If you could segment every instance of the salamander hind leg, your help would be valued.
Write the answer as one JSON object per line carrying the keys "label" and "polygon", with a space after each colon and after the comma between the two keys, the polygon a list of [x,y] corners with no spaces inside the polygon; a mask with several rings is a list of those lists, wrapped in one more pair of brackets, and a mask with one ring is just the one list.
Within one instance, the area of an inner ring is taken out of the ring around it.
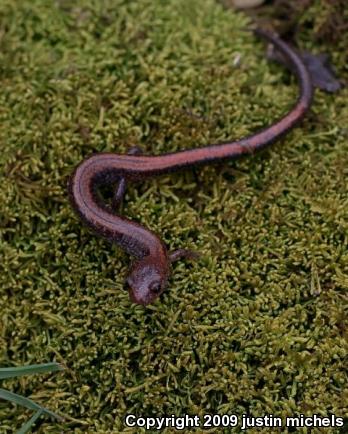
{"label": "salamander hind leg", "polygon": [[169,259],[171,263],[172,263],[180,259],[183,259],[196,260],[201,256],[198,252],[187,249],[178,249],[174,251],[169,253]]}
{"label": "salamander hind leg", "polygon": [[[122,204],[126,190],[126,181],[125,177],[121,177],[117,183],[116,186],[115,191],[112,202],[112,210],[116,212],[117,211],[118,211]],[[137,146],[133,146],[128,150],[127,154],[130,155],[141,155],[143,152],[141,148]]]}

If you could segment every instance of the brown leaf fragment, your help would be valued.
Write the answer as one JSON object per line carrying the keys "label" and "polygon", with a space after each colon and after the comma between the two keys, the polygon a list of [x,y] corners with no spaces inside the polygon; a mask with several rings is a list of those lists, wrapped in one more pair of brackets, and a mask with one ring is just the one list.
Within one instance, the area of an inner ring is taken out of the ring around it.
{"label": "brown leaf fragment", "polygon": [[311,75],[313,81],[313,85],[318,88],[327,92],[334,93],[338,91],[342,86],[340,82],[336,77],[331,64],[330,61],[329,55],[325,53],[321,53],[316,55],[306,51],[300,52],[300,53],[300,54],[307,68]]}
{"label": "brown leaf fragment", "polygon": [[[330,62],[330,56],[325,53],[314,54],[307,51],[303,51],[297,50],[297,52],[301,57],[307,68],[312,78],[313,86],[330,93],[335,93],[343,86],[337,78]],[[288,67],[290,67],[286,59],[277,51],[272,47],[270,47],[267,54],[268,58],[283,64]]]}

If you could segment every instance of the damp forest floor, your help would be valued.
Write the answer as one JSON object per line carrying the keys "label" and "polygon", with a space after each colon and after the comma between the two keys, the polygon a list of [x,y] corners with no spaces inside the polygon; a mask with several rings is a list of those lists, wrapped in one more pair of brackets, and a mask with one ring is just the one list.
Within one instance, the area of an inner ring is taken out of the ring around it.
{"label": "damp forest floor", "polygon": [[[250,18],[211,0],[78,1],[2,0],[0,4],[0,228],[0,368],[56,361],[66,367],[62,372],[4,380],[1,387],[28,397],[64,417],[63,423],[42,416],[34,431],[40,433],[143,433],[141,428],[125,428],[124,415],[153,416],[214,413],[258,416],[331,415],[348,418],[347,374],[348,204],[348,121],[347,87],[332,95],[317,90],[313,106],[301,125],[263,152],[224,164],[175,173],[129,186],[122,213],[159,233],[170,249],[185,247],[201,252],[198,262],[175,262],[167,291],[148,308],[132,304],[123,286],[131,258],[118,248],[91,234],[79,221],[68,203],[66,182],[75,165],[91,153],[102,151],[126,152],[131,145],[140,145],[146,154],[159,154],[242,137],[268,125],[291,108],[297,94],[296,82],[282,66],[266,61],[265,44],[244,30]],[[310,38],[330,6],[330,2],[316,0],[305,12],[299,43],[315,52],[330,51],[338,75],[347,82],[347,64],[343,52],[348,45],[347,33],[333,45]],[[0,401],[0,433],[14,432],[32,415],[28,410]],[[326,433],[342,433],[344,428],[325,428]],[[240,432],[240,428],[227,428],[212,432]],[[270,427],[247,432],[276,432]],[[176,433],[170,426],[161,432]]]}

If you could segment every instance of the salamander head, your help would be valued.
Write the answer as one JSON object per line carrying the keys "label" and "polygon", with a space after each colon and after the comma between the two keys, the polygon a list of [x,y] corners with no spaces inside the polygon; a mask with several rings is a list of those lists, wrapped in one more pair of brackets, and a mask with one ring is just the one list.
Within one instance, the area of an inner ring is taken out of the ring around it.
{"label": "salamander head", "polygon": [[126,282],[128,286],[129,294],[132,301],[138,304],[145,305],[152,303],[156,298],[160,296],[166,287],[169,273],[169,267],[168,263],[162,263],[156,259],[149,257],[147,257],[134,263]]}

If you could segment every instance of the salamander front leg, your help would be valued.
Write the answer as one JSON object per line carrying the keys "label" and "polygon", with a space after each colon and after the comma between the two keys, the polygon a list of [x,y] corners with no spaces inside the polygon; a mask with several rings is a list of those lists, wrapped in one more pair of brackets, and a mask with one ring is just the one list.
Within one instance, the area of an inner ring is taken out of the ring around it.
{"label": "salamander front leg", "polygon": [[169,259],[171,263],[183,258],[184,259],[196,260],[201,256],[200,253],[187,249],[178,249],[174,251],[169,253]]}
{"label": "salamander front leg", "polygon": [[[123,201],[124,196],[126,191],[126,181],[125,177],[121,177],[117,183],[114,195],[111,206],[112,206],[112,210],[116,212],[120,207]],[[128,150],[127,154],[130,155],[139,155],[143,153],[142,149],[137,146],[133,146]]]}

